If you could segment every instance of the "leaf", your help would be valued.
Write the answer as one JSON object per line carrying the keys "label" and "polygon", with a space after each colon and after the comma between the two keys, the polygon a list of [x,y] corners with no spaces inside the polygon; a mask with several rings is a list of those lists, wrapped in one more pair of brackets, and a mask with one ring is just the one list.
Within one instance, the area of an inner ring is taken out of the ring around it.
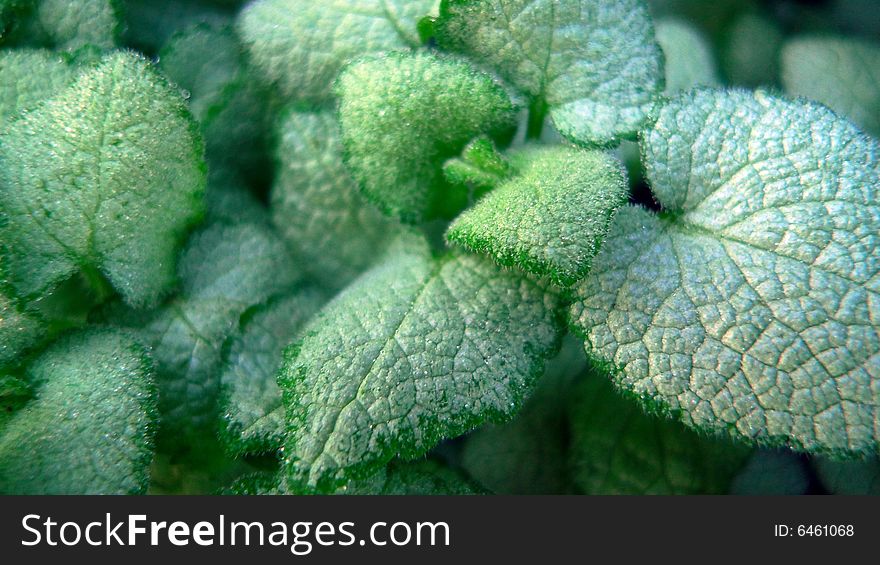
{"label": "leaf", "polygon": [[822,483],[832,494],[845,495],[880,495],[880,462],[876,458],[857,460],[835,460],[827,458],[816,458],[812,464]]}
{"label": "leaf", "polygon": [[[359,495],[437,495],[454,496],[482,494],[482,490],[456,471],[433,460],[424,460],[413,462],[393,462],[373,475],[364,480],[352,482],[337,490],[332,494]],[[281,495],[294,494],[284,484],[284,478],[274,473],[255,473],[240,478],[221,493],[228,495]]]}
{"label": "leaf", "polygon": [[335,117],[329,113],[311,113],[292,111],[283,119],[279,130],[276,157],[278,168],[271,194],[271,207],[274,224],[304,268],[314,278],[328,288],[341,289],[378,259],[399,230],[396,222],[387,218],[364,200],[343,162],[341,141]]}
{"label": "leaf", "polygon": [[276,85],[285,97],[319,103],[329,98],[333,81],[345,63],[364,54],[414,48],[420,45],[417,30],[417,21],[435,10],[438,0],[325,0],[319,3],[308,0],[262,0],[248,4],[239,17],[240,36],[250,52],[255,65],[261,70],[267,81]]}
{"label": "leaf", "polygon": [[32,395],[32,392],[28,384],[21,378],[11,374],[0,372],[0,434],[2,434],[5,425],[20,408],[25,405]]}
{"label": "leaf", "polygon": [[275,452],[282,447],[285,433],[285,417],[280,388],[275,379],[281,366],[283,350],[297,335],[301,327],[320,307],[325,300],[319,291],[312,289],[305,289],[272,301],[245,313],[237,333],[227,342],[224,366],[221,375],[223,416],[224,423],[222,436],[231,452],[242,454],[258,454]]}
{"label": "leaf", "polygon": [[442,166],[445,160],[458,155],[470,140],[482,134],[500,138],[511,131],[515,123],[515,109],[506,92],[487,75],[476,70],[464,61],[422,52],[413,54],[394,53],[363,58],[345,68],[336,83],[336,91],[340,98],[339,117],[347,165],[368,198],[387,214],[400,217],[405,222],[416,223],[459,211],[467,202],[457,200],[443,181]]}
{"label": "leaf", "polygon": [[593,372],[585,375],[572,395],[570,411],[571,431],[571,466],[574,483],[583,494],[637,494],[641,495],[704,494],[721,494],[727,492],[733,478],[746,461],[750,451],[737,445],[715,438],[702,436],[670,420],[646,414],[636,403],[618,395],[602,373]]}
{"label": "leaf", "polygon": [[7,275],[13,288],[26,299],[38,296],[80,271],[93,280],[104,278],[133,306],[155,305],[174,283],[177,248],[187,230],[201,215],[205,177],[201,142],[180,97],[155,73],[145,59],[130,53],[117,53],[106,57],[99,66],[79,76],[75,83],[53,99],[9,125],[0,136],[0,239],[4,242]]}
{"label": "leaf", "polygon": [[661,52],[656,42],[648,10],[642,0],[616,0],[601,2],[582,0],[442,0],[436,36],[441,47],[468,55],[476,62],[495,70],[532,100],[532,107],[541,115],[546,108],[560,134],[575,142],[592,145],[605,145],[624,137],[633,137],[645,121],[657,95],[662,89],[663,73]]}
{"label": "leaf", "polygon": [[45,322],[34,312],[20,306],[17,301],[0,286],[0,372],[6,366],[15,362],[20,354],[37,344],[46,332]]}
{"label": "leaf", "polygon": [[152,363],[146,350],[127,333],[110,330],[96,329],[70,335],[58,341],[27,368],[30,382],[38,383],[37,398],[15,413],[0,434],[0,492],[7,494],[133,494],[145,491],[152,453],[155,407]]}
{"label": "leaf", "polygon": [[16,116],[23,111],[32,109],[44,100],[57,94],[72,82],[77,74],[77,69],[70,65],[64,56],[47,50],[31,49],[14,49],[0,51],[0,128],[4,122]]}
{"label": "leaf", "polygon": [[208,0],[188,0],[184,2],[177,0],[122,0],[123,7],[125,43],[145,53],[155,53],[176,33],[188,27],[202,23],[212,25],[231,25],[234,14],[226,8]]}
{"label": "leaf", "polygon": [[675,18],[665,18],[656,23],[656,39],[664,54],[665,64],[666,93],[670,94],[700,86],[719,86],[720,82],[711,46],[699,30],[686,21]]}
{"label": "leaf", "polygon": [[75,49],[88,45],[96,46],[103,49],[113,49],[120,31],[120,20],[115,0],[39,0],[37,4],[36,15],[37,24],[48,37],[50,44],[57,49]]}
{"label": "leaf", "polygon": [[783,84],[788,93],[813,99],[826,105],[861,126],[867,132],[875,136],[880,136],[880,44],[860,39],[804,36],[788,41],[783,48],[781,59]]}
{"label": "leaf", "polygon": [[529,393],[546,360],[556,349],[559,331],[556,316],[557,299],[536,284],[513,273],[501,271],[490,262],[474,256],[454,256],[437,260],[431,258],[425,242],[403,240],[388,251],[387,259],[363,275],[325,307],[303,330],[303,342],[288,349],[279,378],[287,413],[288,436],[284,455],[291,490],[330,492],[349,481],[363,479],[397,455],[409,460],[420,456],[444,438],[457,436],[484,422],[509,420]]}
{"label": "leaf", "polygon": [[615,210],[626,202],[629,188],[622,165],[616,158],[604,152],[580,150],[563,146],[533,146],[510,154],[511,168],[519,173],[499,186],[456,219],[448,229],[446,237],[449,242],[459,244],[474,252],[487,254],[501,265],[518,267],[540,276],[548,275],[554,283],[566,286],[574,283],[586,274],[606,235]]}
{"label": "leaf", "polygon": [[847,454],[876,451],[880,425],[878,312],[880,284],[880,208],[878,204],[878,143],[825,108],[805,101],[792,101],[757,92],[701,90],[675,97],[660,113],[654,128],[644,133],[642,147],[650,185],[665,212],[659,216],[635,207],[621,210],[589,275],[578,287],[570,315],[573,326],[586,338],[587,354],[609,365],[619,386],[674,413],[689,426],[727,432],[733,437],[765,445]]}
{"label": "leaf", "polygon": [[117,324],[141,328],[157,362],[163,440],[172,447],[181,445],[207,431],[212,432],[219,419],[218,400],[222,367],[222,344],[238,327],[240,317],[248,308],[266,302],[272,297],[288,291],[296,283],[297,273],[280,239],[270,228],[257,224],[215,224],[193,234],[180,260],[181,296],[161,309],[150,314],[130,313],[109,315],[109,320]]}
{"label": "leaf", "polygon": [[487,425],[475,431],[466,439],[461,452],[461,466],[475,480],[496,494],[527,495],[569,494],[571,489],[568,465],[568,423],[566,417],[566,408],[573,378],[581,376],[586,364],[582,347],[574,337],[564,340],[560,354],[549,362],[536,390],[513,420],[503,425]]}

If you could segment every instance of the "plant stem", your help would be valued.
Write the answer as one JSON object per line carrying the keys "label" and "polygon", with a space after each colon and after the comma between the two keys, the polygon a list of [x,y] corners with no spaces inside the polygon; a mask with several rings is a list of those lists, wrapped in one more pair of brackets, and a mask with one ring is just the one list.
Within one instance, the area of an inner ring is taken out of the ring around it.
{"label": "plant stem", "polygon": [[528,118],[528,123],[526,135],[526,139],[537,140],[541,137],[548,109],[547,104],[543,97],[538,97],[530,103]]}

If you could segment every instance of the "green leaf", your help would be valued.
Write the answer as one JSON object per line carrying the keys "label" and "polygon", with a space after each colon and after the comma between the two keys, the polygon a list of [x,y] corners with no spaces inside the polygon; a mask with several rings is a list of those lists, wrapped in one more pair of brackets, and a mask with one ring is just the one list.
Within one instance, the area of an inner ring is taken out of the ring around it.
{"label": "green leaf", "polygon": [[626,175],[620,162],[610,154],[597,151],[587,151],[561,146],[533,146],[509,154],[511,168],[519,173],[487,195],[453,222],[446,234],[448,242],[459,244],[472,251],[489,255],[501,265],[518,267],[540,276],[548,275],[554,283],[568,286],[582,278],[588,272],[592,259],[600,249],[615,211],[626,202],[628,191]]}
{"label": "green leaf", "polygon": [[113,49],[120,31],[120,20],[115,0],[39,0],[35,16],[39,27],[48,37],[50,44],[57,49],[76,49],[89,44],[104,49]]}
{"label": "green leaf", "polygon": [[0,434],[0,492],[7,494],[133,494],[145,491],[152,452],[155,395],[152,364],[147,351],[127,333],[100,329],[73,334],[57,342],[28,367],[28,379],[37,384],[36,399],[14,414]]}
{"label": "green leaf", "polygon": [[472,255],[432,259],[424,241],[404,241],[390,248],[387,259],[363,275],[325,307],[303,330],[304,340],[288,350],[279,378],[287,413],[288,436],[284,453],[291,489],[332,491],[349,481],[365,478],[398,454],[407,460],[421,456],[444,438],[457,436],[487,421],[509,420],[529,393],[546,360],[556,349],[559,332],[556,314],[557,298],[526,278],[500,270],[490,262]]}
{"label": "green leaf", "polygon": [[305,289],[254,308],[244,314],[238,331],[227,343],[224,367],[221,376],[223,415],[223,438],[230,451],[240,454],[258,454],[275,452],[282,447],[285,433],[285,418],[281,391],[276,382],[276,376],[281,366],[283,350],[297,335],[301,327],[323,305],[324,297],[315,289]]}
{"label": "green leaf", "polygon": [[606,145],[623,137],[633,137],[645,121],[663,82],[662,54],[656,42],[649,14],[643,0],[614,0],[602,2],[583,0],[442,0],[436,38],[443,48],[464,53],[480,64],[493,69],[530,98],[539,117],[546,107],[556,127],[562,135],[577,143]]}
{"label": "green leaf", "polygon": [[666,93],[670,94],[700,86],[719,86],[720,82],[711,46],[697,28],[686,21],[675,18],[667,18],[656,22],[656,39],[664,54],[665,63]]}
{"label": "green leaf", "polygon": [[810,98],[827,105],[837,112],[847,117],[875,136],[880,136],[880,43],[850,38],[813,37],[807,36],[794,39],[785,44],[782,51],[782,81],[788,93]]}
{"label": "green leaf", "polygon": [[461,464],[463,469],[478,482],[496,494],[525,495],[569,494],[571,487],[568,465],[568,423],[566,417],[566,406],[574,378],[581,377],[586,365],[582,346],[576,338],[569,337],[564,342],[559,355],[548,363],[545,373],[539,382],[536,390],[513,420],[503,425],[489,424],[468,435],[461,452]]}
{"label": "green leaf", "polygon": [[499,137],[511,131],[515,123],[515,109],[507,94],[490,76],[476,70],[464,61],[422,52],[413,54],[394,53],[363,58],[345,68],[337,81],[336,90],[340,98],[339,115],[347,165],[366,195],[386,213],[413,223],[457,212],[468,203],[455,198],[443,180],[442,165],[445,160],[458,155],[470,140],[482,134]]}
{"label": "green leaf", "polygon": [[748,459],[749,450],[718,438],[704,437],[671,420],[646,414],[637,403],[620,396],[601,373],[592,372],[585,375],[573,395],[570,411],[571,431],[571,467],[575,484],[583,494],[722,494],[727,492],[734,477]]}
{"label": "green leaf", "polygon": [[[468,495],[483,494],[482,490],[456,471],[433,460],[425,460],[413,462],[401,462],[395,461],[366,479],[351,482],[332,493],[343,495]],[[257,473],[239,478],[221,494],[234,495],[279,495],[294,494],[284,485],[284,477],[273,473]]]}
{"label": "green leaf", "polygon": [[573,326],[585,337],[588,354],[611,366],[619,386],[674,413],[689,426],[731,433],[733,437],[766,445],[782,445],[805,451],[876,452],[880,424],[880,341],[877,322],[880,318],[880,228],[878,143],[821,105],[773,97],[761,92],[700,90],[678,96],[661,111],[654,128],[644,133],[642,146],[649,182],[665,213],[659,216],[635,207],[621,209],[589,276],[579,285],[570,315]]}
{"label": "green leaf", "polygon": [[159,310],[148,314],[130,312],[108,316],[110,321],[122,325],[141,328],[157,362],[163,440],[172,446],[181,445],[207,431],[213,433],[219,418],[220,375],[222,370],[222,344],[238,327],[240,317],[248,308],[265,302],[274,296],[289,291],[298,276],[280,239],[270,228],[256,224],[214,224],[192,235],[181,258],[180,269],[182,292],[178,298]]}
{"label": "green leaf", "polygon": [[133,306],[153,305],[174,285],[177,248],[187,229],[201,216],[205,177],[201,142],[181,98],[154,71],[145,59],[127,52],[109,55],[99,66],[79,76],[75,83],[51,100],[11,123],[0,135],[0,238],[3,242],[8,279],[17,292],[28,299],[47,292],[77,272],[83,272],[100,287],[103,276]]}
{"label": "green leaf", "polygon": [[271,207],[274,223],[305,270],[322,285],[332,289],[341,289],[380,257],[399,229],[396,222],[387,218],[364,200],[343,162],[341,141],[335,117],[329,113],[309,113],[292,111],[285,117],[280,126],[276,156],[278,168],[271,195]]}
{"label": "green leaf", "polygon": [[0,128],[5,121],[14,117],[23,111],[32,109],[44,100],[57,94],[72,82],[77,74],[77,69],[69,65],[65,56],[45,50],[31,49],[0,50]]}
{"label": "green leaf", "polygon": [[847,495],[880,495],[880,460],[872,459],[841,461],[825,458],[816,458],[812,464],[822,483],[832,494]]}
{"label": "green leaf", "polygon": [[15,362],[20,354],[38,343],[46,332],[45,322],[34,312],[20,306],[13,297],[0,287],[0,371],[4,367]]}
{"label": "green leaf", "polygon": [[262,0],[248,4],[239,17],[240,34],[254,61],[268,82],[275,83],[285,97],[320,103],[330,97],[332,83],[345,63],[364,54],[414,48],[420,45],[416,25],[420,18],[434,12],[439,0],[324,0],[319,3],[309,0]]}
{"label": "green leaf", "polygon": [[123,7],[125,44],[149,54],[155,53],[176,33],[188,27],[202,23],[212,25],[231,25],[235,14],[226,8],[206,0],[122,0]]}
{"label": "green leaf", "polygon": [[0,373],[0,435],[6,424],[21,407],[23,407],[32,396],[32,392],[27,382],[15,375]]}

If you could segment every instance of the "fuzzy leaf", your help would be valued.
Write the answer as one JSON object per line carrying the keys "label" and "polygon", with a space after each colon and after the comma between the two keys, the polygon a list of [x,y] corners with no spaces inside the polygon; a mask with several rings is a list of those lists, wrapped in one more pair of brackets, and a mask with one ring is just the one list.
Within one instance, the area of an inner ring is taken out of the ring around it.
{"label": "fuzzy leaf", "polygon": [[155,304],[174,284],[177,247],[189,226],[200,217],[205,178],[201,141],[179,95],[166,84],[143,58],[129,53],[119,53],[108,56],[99,66],[83,74],[61,94],[10,124],[0,135],[0,229],[10,284],[24,297],[36,297],[78,272],[86,272],[92,280],[104,276],[129,304],[140,306]]}
{"label": "fuzzy leaf", "polygon": [[37,344],[46,331],[44,322],[34,313],[22,307],[8,294],[0,286],[0,370],[7,365],[15,362],[20,354],[29,348]]}
{"label": "fuzzy leaf", "polygon": [[604,145],[623,137],[632,137],[642,125],[662,88],[663,76],[661,51],[655,41],[651,20],[643,0],[615,0],[600,2],[592,0],[442,0],[436,38],[442,47],[468,55],[477,62],[493,69],[532,99],[532,108],[547,106],[556,127],[562,135],[578,143]]}
{"label": "fuzzy leaf", "polygon": [[279,165],[271,196],[273,222],[303,267],[321,284],[334,289],[342,288],[380,257],[399,229],[394,221],[387,218],[364,200],[343,162],[341,141],[335,117],[329,113],[309,113],[293,111],[288,114],[281,124],[276,159]]}
{"label": "fuzzy leaf", "polygon": [[58,49],[75,49],[88,45],[95,46],[104,49],[114,48],[120,29],[120,21],[115,0],[39,0],[35,15],[39,28],[46,34],[51,45]]}
{"label": "fuzzy leaf", "polygon": [[810,98],[826,105],[859,125],[874,136],[880,136],[880,44],[860,39],[811,37],[807,36],[789,41],[782,49],[782,81],[788,93]]}
{"label": "fuzzy leaf", "polygon": [[628,193],[626,175],[620,162],[607,153],[558,146],[546,147],[534,146],[509,155],[511,168],[519,174],[499,186],[453,222],[446,235],[448,241],[462,245],[471,251],[487,254],[501,265],[518,267],[540,276],[548,275],[557,284],[569,285],[584,277],[606,234],[615,210],[625,203]]}
{"label": "fuzzy leaf", "polygon": [[284,394],[289,431],[284,455],[291,489],[332,491],[348,482],[366,477],[399,454],[406,459],[419,457],[444,438],[457,436],[484,422],[510,419],[529,393],[544,363],[556,348],[559,330],[556,317],[557,299],[531,281],[498,269],[489,261],[469,255],[433,260],[424,242],[413,241],[394,245],[386,260],[367,272],[321,311],[303,330],[303,342],[289,349],[278,380]]}
{"label": "fuzzy leaf", "polygon": [[126,333],[108,330],[92,330],[66,336],[42,354],[27,370],[31,382],[37,383],[36,398],[15,413],[0,434],[0,492],[7,494],[133,494],[145,491],[152,454],[152,438],[155,422],[155,394],[152,363],[146,350]]}
{"label": "fuzzy leaf", "polygon": [[340,97],[339,116],[347,163],[364,193],[386,213],[412,223],[457,212],[468,203],[457,197],[443,179],[442,167],[444,160],[458,155],[469,141],[481,134],[501,136],[510,131],[515,122],[514,107],[505,91],[487,75],[476,70],[464,61],[427,53],[407,54],[393,53],[362,59],[345,68],[337,82],[337,91]]}
{"label": "fuzzy leaf", "polygon": [[260,0],[249,5],[239,17],[240,34],[255,63],[268,81],[276,84],[285,96],[317,102],[327,99],[331,94],[331,85],[342,67],[350,60],[368,53],[391,51],[418,47],[417,21],[435,10],[438,0],[324,0],[319,3],[309,0]]}
{"label": "fuzzy leaf", "polygon": [[679,96],[663,109],[655,126],[644,134],[642,148],[653,193],[666,212],[659,216],[635,207],[621,210],[588,277],[578,287],[570,319],[586,339],[588,354],[609,364],[620,387],[675,413],[689,426],[727,432],[742,440],[809,451],[876,452],[880,433],[880,296],[880,178],[880,146],[850,123],[820,105],[772,97],[762,92],[701,90]]}
{"label": "fuzzy leaf", "polygon": [[324,300],[322,294],[314,290],[305,289],[273,301],[245,313],[238,332],[229,340],[222,377],[224,419],[223,437],[231,451],[244,454],[272,453],[282,447],[285,433],[285,418],[281,391],[276,382],[276,376],[281,366],[283,350],[297,335],[302,326],[320,307]]}
{"label": "fuzzy leaf", "polygon": [[0,126],[7,120],[13,118],[22,111],[31,109],[44,100],[58,94],[76,78],[77,69],[68,64],[67,59],[62,55],[45,50],[31,49],[0,50]]}

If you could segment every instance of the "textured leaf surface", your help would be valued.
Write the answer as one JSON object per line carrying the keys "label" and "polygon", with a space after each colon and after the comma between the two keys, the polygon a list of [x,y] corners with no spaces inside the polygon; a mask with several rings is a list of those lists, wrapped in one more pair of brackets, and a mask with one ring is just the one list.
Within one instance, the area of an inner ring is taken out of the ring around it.
{"label": "textured leaf surface", "polygon": [[281,366],[283,350],[297,335],[302,326],[320,307],[324,298],[318,291],[306,289],[272,301],[245,314],[241,327],[228,343],[224,368],[221,375],[221,384],[223,388],[224,437],[232,451],[247,454],[275,452],[282,446],[285,433],[285,418],[281,391],[276,382],[277,373]]}
{"label": "textured leaf surface", "polygon": [[590,144],[606,144],[623,136],[632,137],[644,122],[656,96],[662,89],[663,76],[661,51],[656,43],[648,10],[642,0],[617,0],[600,2],[583,0],[444,0],[441,5],[438,39],[441,46],[468,55],[478,62],[496,70],[506,79],[534,100],[533,107],[546,104],[558,131],[573,141]]}
{"label": "textured leaf surface", "polygon": [[329,113],[308,113],[293,111],[285,118],[280,129],[276,159],[279,165],[271,196],[273,222],[303,267],[315,279],[330,288],[342,288],[382,255],[383,251],[399,229],[394,221],[384,216],[363,198],[343,162],[341,139],[335,117]]}
{"label": "textured leaf surface", "polygon": [[9,494],[131,494],[142,492],[146,487],[152,452],[155,395],[152,364],[145,349],[127,334],[108,330],[91,330],[63,338],[40,356],[28,369],[29,380],[38,384],[37,397],[14,415],[0,434],[0,493]]}
{"label": "textured leaf surface", "polygon": [[336,88],[340,97],[339,116],[347,162],[355,179],[368,197],[385,212],[412,223],[460,210],[467,202],[456,202],[442,176],[442,164],[447,159],[458,155],[469,141],[481,134],[500,137],[515,125],[514,108],[506,92],[487,75],[476,70],[464,61],[422,52],[415,54],[396,53],[365,58],[345,68],[338,80]]}
{"label": "textured leaf surface", "polygon": [[72,85],[50,101],[15,121],[0,136],[0,237],[4,243],[9,281],[22,296],[37,296],[77,272],[85,271],[93,278],[103,276],[132,306],[155,304],[174,282],[177,247],[186,230],[201,214],[205,177],[201,143],[180,97],[161,79],[144,59],[126,52],[108,56],[99,66],[81,75]]}
{"label": "textured leaf surface", "polygon": [[511,168],[520,173],[495,189],[454,221],[446,235],[448,241],[462,245],[472,251],[487,254],[502,265],[519,267],[540,276],[549,275],[554,282],[565,285],[573,284],[586,274],[607,233],[614,211],[627,201],[628,187],[622,164],[609,154],[596,151],[586,151],[561,146],[547,147],[536,146],[510,154]]}
{"label": "textured leaf surface", "polygon": [[35,314],[22,307],[0,287],[0,369],[9,364],[15,362],[20,353],[37,343],[45,332],[44,322]]}
{"label": "textured leaf surface", "polygon": [[47,35],[52,45],[59,49],[74,49],[87,45],[108,49],[114,48],[120,25],[115,0],[39,0],[36,10],[36,18],[41,28]]}
{"label": "textured leaf surface", "polygon": [[278,379],[285,396],[289,432],[285,455],[291,489],[332,491],[350,481],[366,477],[398,454],[405,458],[417,458],[445,437],[454,437],[486,421],[508,420],[521,404],[557,343],[556,298],[529,280],[498,269],[492,262],[473,256],[432,259],[423,241],[394,245],[386,260],[366,273],[329,304],[306,326],[302,343],[290,349]]}
{"label": "textured leaf surface", "polygon": [[618,385],[673,412],[690,426],[726,431],[738,438],[799,449],[844,452],[876,451],[880,422],[880,339],[877,326],[880,319],[880,229],[878,143],[822,106],[755,93],[705,90],[679,96],[663,109],[654,128],[644,134],[643,152],[654,195],[667,212],[662,217],[634,207],[621,209],[590,274],[580,286],[570,315],[574,326],[585,336],[588,354],[612,366]]}
{"label": "textured leaf surface", "polygon": [[157,363],[163,433],[172,443],[183,442],[201,432],[212,429],[219,419],[218,402],[222,364],[222,344],[238,327],[240,317],[247,309],[289,289],[295,282],[297,274],[280,239],[271,229],[257,224],[224,225],[215,223],[192,236],[181,258],[180,271],[182,290],[180,297],[154,313],[113,320],[117,323],[143,328]]}
{"label": "textured leaf surface", "polygon": [[70,66],[64,56],[47,50],[29,49],[15,49],[0,52],[0,124],[25,110],[31,109],[42,101],[57,94],[72,82],[76,76],[76,69]]}
{"label": "textured leaf surface", "polygon": [[570,411],[571,439],[570,455],[573,480],[578,489],[585,494],[722,494],[727,492],[735,475],[747,460],[748,450],[726,441],[702,436],[676,422],[646,414],[635,401],[620,396],[600,373],[586,374],[573,395]]}
{"label": "textured leaf surface", "polygon": [[670,94],[700,86],[719,86],[720,82],[711,46],[699,30],[686,21],[672,18],[668,18],[656,22],[656,39],[663,52],[665,61],[666,93]]}
{"label": "textured leaf surface", "polygon": [[876,137],[880,135],[880,43],[848,38],[803,37],[787,42],[782,51],[782,81],[788,93],[813,99],[827,105],[837,112],[847,117]]}
{"label": "textured leaf surface", "polygon": [[270,82],[274,82],[285,96],[319,102],[331,96],[331,85],[344,64],[354,58],[369,53],[405,49],[418,47],[417,21],[435,11],[438,0],[324,0],[320,2],[309,0],[263,0],[250,4],[240,15],[239,22],[241,35],[256,65]]}

